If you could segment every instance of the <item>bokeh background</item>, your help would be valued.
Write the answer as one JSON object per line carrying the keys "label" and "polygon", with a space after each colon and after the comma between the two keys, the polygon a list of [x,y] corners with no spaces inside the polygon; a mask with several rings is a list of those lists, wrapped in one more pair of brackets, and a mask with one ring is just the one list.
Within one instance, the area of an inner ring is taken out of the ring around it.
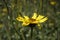
{"label": "bokeh background", "polygon": [[[60,40],[60,0],[0,0],[0,40]],[[48,19],[48,20],[42,24],[41,25],[42,29],[40,29],[36,28],[38,27],[34,28],[33,33],[33,37],[32,35],[33,39],[31,39],[30,35],[31,31],[29,27],[24,27],[20,24],[23,24],[15,19],[19,16],[17,15],[21,15],[23,17],[25,15],[29,16],[30,18],[32,16],[35,11],[38,15],[43,15],[49,18]]]}

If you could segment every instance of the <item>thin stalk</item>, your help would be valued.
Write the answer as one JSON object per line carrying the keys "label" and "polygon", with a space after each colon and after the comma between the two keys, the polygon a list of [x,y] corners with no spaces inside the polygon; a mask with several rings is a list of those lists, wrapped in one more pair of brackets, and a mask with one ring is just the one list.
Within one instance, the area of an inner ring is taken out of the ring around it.
{"label": "thin stalk", "polygon": [[44,0],[40,0],[40,11],[42,9],[43,3],[42,1]]}
{"label": "thin stalk", "polygon": [[14,31],[19,35],[21,40],[25,40],[25,38],[22,32],[18,32],[18,30],[16,29],[14,24],[12,23]]}
{"label": "thin stalk", "polygon": [[31,40],[33,40],[33,27],[31,27]]}
{"label": "thin stalk", "polygon": [[7,4],[6,0],[3,0],[4,3],[7,9],[7,13],[6,18],[4,22],[6,28],[6,32],[8,37],[8,40],[11,40],[10,31],[9,32],[8,20],[9,8],[7,5],[8,3]]}
{"label": "thin stalk", "polygon": [[54,12],[55,14],[56,12],[56,8],[57,7],[53,6],[54,10],[53,8]]}
{"label": "thin stalk", "polygon": [[2,40],[1,37],[0,35],[0,40]]}

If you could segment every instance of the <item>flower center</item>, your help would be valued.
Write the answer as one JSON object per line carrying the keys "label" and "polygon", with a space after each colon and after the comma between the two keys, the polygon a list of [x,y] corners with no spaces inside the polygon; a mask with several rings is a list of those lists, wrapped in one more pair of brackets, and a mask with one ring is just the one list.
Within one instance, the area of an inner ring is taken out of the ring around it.
{"label": "flower center", "polygon": [[32,22],[37,20],[35,19],[30,19]]}
{"label": "flower center", "polygon": [[34,27],[38,24],[29,24],[30,27]]}
{"label": "flower center", "polygon": [[30,23],[33,24],[37,24],[39,22],[35,19],[30,19]]}

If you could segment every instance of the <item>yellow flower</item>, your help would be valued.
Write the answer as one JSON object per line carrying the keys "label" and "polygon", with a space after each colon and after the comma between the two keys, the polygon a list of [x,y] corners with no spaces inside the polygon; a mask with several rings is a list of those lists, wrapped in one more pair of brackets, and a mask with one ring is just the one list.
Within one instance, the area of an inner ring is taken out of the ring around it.
{"label": "yellow flower", "polygon": [[29,16],[23,16],[25,17],[18,16],[16,19],[19,21],[23,22],[22,25],[23,26],[27,26],[31,24],[34,25],[32,24],[37,24],[40,29],[41,29],[40,24],[41,23],[45,22],[48,18],[44,16],[40,15],[37,16],[37,13],[34,13],[32,17],[32,18],[27,17]]}
{"label": "yellow flower", "polygon": [[3,8],[2,11],[6,13],[7,13],[7,8]]}
{"label": "yellow flower", "polygon": [[56,3],[56,1],[51,1],[50,3],[51,5],[55,5]]}

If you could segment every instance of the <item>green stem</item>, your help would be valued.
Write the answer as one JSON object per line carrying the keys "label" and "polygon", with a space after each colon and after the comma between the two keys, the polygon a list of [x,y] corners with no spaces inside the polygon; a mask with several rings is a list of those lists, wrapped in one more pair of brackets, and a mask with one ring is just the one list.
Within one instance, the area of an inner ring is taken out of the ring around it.
{"label": "green stem", "polygon": [[31,27],[31,40],[33,40],[33,27]]}
{"label": "green stem", "polygon": [[19,35],[21,40],[25,40],[25,38],[22,32],[18,32],[18,30],[16,29],[14,24],[12,22],[12,24],[14,27],[13,28],[18,35]]}

